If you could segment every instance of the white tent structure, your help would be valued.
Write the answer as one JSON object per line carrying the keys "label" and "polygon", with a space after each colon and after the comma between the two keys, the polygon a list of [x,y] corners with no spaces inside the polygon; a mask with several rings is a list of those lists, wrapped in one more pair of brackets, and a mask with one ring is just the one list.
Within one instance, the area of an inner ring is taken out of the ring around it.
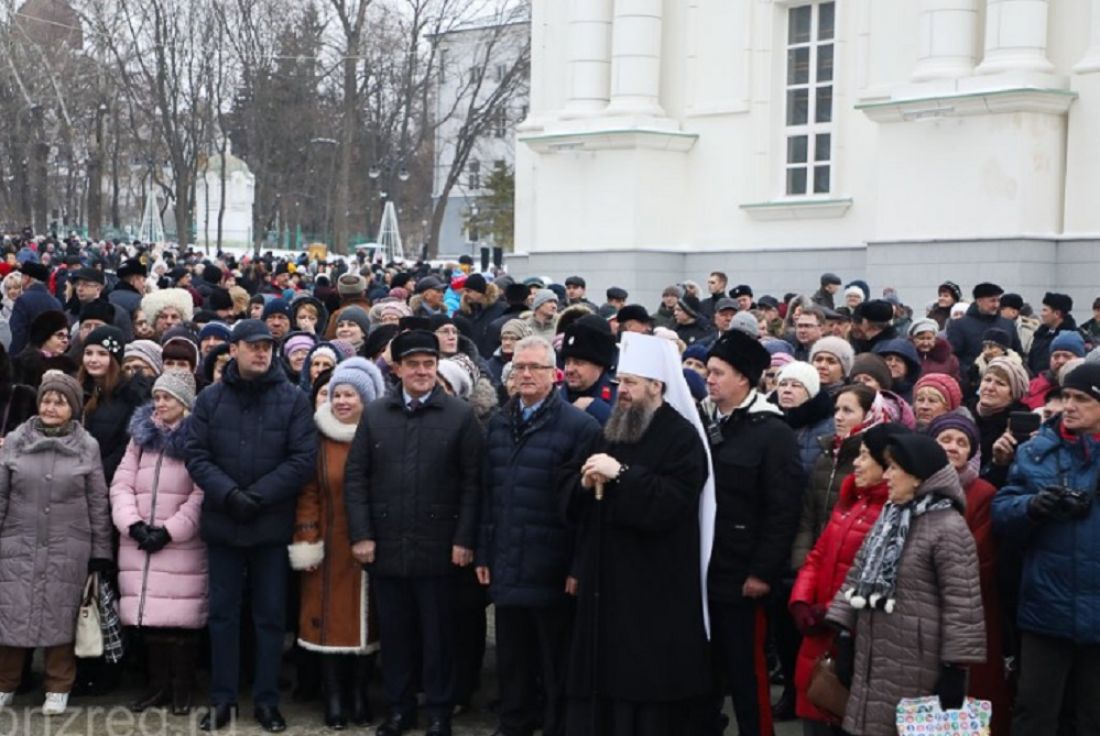
{"label": "white tent structure", "polygon": [[152,182],[151,181],[147,193],[138,239],[143,243],[152,244],[165,242],[165,232]]}
{"label": "white tent structure", "polygon": [[378,235],[377,242],[382,248],[385,261],[386,263],[405,259],[395,206],[392,201],[387,201],[385,205]]}

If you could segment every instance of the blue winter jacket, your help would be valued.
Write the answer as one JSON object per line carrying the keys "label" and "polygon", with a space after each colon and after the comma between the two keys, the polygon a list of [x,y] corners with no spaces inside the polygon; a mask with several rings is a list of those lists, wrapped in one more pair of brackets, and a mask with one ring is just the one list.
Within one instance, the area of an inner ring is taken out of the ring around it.
{"label": "blue winter jacket", "polygon": [[601,431],[596,419],[563,401],[558,393],[553,391],[526,424],[520,422],[518,402],[513,400],[492,418],[487,431],[480,533],[476,564],[489,566],[491,577],[489,594],[495,604],[507,606],[545,606],[561,600],[574,553],[574,532],[565,525],[560,509],[564,491],[561,484],[571,488],[577,470],[589,455]]}
{"label": "blue winter jacket", "polygon": [[1088,436],[1067,440],[1060,434],[1060,420],[1054,419],[1044,425],[1037,436],[1019,447],[1006,485],[997,492],[993,502],[993,523],[1000,545],[1018,545],[1024,557],[1018,608],[1018,626],[1024,631],[1073,641],[1078,644],[1100,644],[1100,505],[1094,497],[1088,516],[1080,521],[1032,521],[1027,512],[1030,498],[1044,487],[1060,485],[1094,494],[1100,469],[1100,439]]}
{"label": "blue winter jacket", "polygon": [[40,282],[34,282],[16,299],[10,320],[10,324],[12,336],[9,354],[15,356],[29,344],[29,328],[34,319],[46,311],[64,311],[61,302],[51,295],[45,285]]}
{"label": "blue winter jacket", "polygon": [[[239,374],[236,361],[232,359],[226,367],[222,382],[204,388],[195,401],[187,444],[187,468],[193,479],[205,492],[199,532],[206,542],[242,547],[289,543],[292,537],[298,495],[303,486],[314,476],[317,439],[309,397],[288,381],[282,368],[275,361],[265,374],[254,380],[244,380]],[[260,513],[249,523],[236,523],[226,511],[225,500],[234,488],[255,491],[261,496]]]}

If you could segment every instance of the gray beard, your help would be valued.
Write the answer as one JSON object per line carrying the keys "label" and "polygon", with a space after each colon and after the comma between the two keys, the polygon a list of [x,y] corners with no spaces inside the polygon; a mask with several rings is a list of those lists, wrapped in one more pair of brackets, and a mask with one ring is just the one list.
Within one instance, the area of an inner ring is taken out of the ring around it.
{"label": "gray beard", "polygon": [[637,405],[625,406],[617,402],[614,406],[603,431],[605,439],[614,444],[637,444],[648,429],[658,406]]}

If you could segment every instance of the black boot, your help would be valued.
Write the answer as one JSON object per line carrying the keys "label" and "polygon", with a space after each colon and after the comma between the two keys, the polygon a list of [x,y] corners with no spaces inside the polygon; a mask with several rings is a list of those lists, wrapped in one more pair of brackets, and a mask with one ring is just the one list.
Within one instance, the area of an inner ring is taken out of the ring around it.
{"label": "black boot", "polygon": [[151,708],[164,706],[171,701],[172,660],[172,646],[170,641],[157,634],[146,634],[145,645],[149,688],[129,706],[132,712],[139,713]]}
{"label": "black boot", "polygon": [[172,675],[171,684],[172,714],[178,716],[185,716],[190,714],[193,704],[193,695],[195,688],[195,677],[198,655],[197,637],[188,632],[179,635],[174,639],[172,647]]}
{"label": "black boot", "polygon": [[322,655],[320,664],[324,707],[324,721],[326,726],[335,730],[342,730],[347,727],[347,718],[345,713],[342,686],[342,668],[347,655]]}
{"label": "black boot", "polygon": [[319,666],[320,654],[303,649],[299,644],[294,651],[294,660],[296,664],[296,686],[292,694],[293,700],[297,702],[311,702],[320,698],[320,684],[321,680]]}
{"label": "black boot", "polygon": [[367,726],[373,722],[373,715],[369,702],[369,687],[373,675],[375,654],[351,656],[352,662],[350,684],[351,722],[357,726]]}

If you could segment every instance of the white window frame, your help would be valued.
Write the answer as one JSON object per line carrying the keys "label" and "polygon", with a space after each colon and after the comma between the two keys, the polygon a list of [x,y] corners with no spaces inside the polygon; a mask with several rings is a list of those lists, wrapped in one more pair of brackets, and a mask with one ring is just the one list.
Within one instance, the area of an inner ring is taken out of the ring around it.
{"label": "white window frame", "polygon": [[[836,168],[835,163],[836,141],[835,129],[836,113],[837,12],[839,3],[834,0],[813,0],[815,1],[788,5],[783,13],[782,114],[783,131],[781,149],[783,160],[781,186],[785,198],[827,197],[836,190]],[[791,14],[807,7],[811,10],[810,36],[808,41],[793,43],[790,34]],[[805,83],[789,84],[790,64],[790,52],[797,49],[809,49],[808,72]],[[789,93],[796,90],[806,90],[807,101],[806,120],[804,124],[788,125],[789,113],[788,105]],[[828,81],[818,81],[818,61],[820,49],[829,46],[833,55],[832,75]],[[829,122],[817,122],[817,91],[827,87],[831,89]],[[819,38],[821,7],[825,5],[831,5],[833,10],[833,24],[832,37],[825,39]],[[791,139],[806,136],[806,161],[794,162],[790,160]],[[805,171],[805,183],[801,191],[792,191],[789,181],[791,171]],[[817,161],[818,137],[822,135],[829,135],[829,156]],[[817,168],[824,168],[828,176],[828,187],[821,191],[816,191],[815,176]]]}

